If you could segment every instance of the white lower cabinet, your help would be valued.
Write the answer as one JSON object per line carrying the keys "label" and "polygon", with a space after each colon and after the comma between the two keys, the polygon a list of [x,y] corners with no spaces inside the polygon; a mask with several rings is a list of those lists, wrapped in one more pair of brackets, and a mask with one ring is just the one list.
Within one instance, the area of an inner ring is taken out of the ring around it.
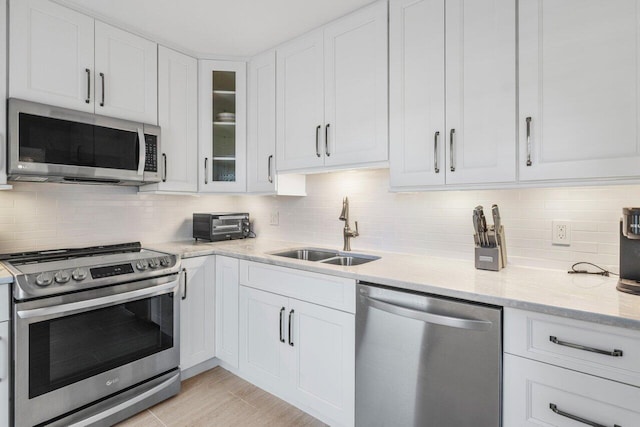
{"label": "white lower cabinet", "polygon": [[[332,425],[345,426],[354,426],[355,376],[355,317],[353,313],[289,297],[288,287],[294,288],[297,284],[312,279],[308,273],[268,265],[271,275],[262,275],[261,290],[243,285],[248,281],[252,283],[259,279],[252,277],[251,268],[260,264],[241,262],[241,273],[240,300],[240,373],[248,380],[308,412],[312,415]],[[318,293],[343,293],[339,288],[318,289]],[[283,295],[265,291],[271,282]],[[355,293],[355,283],[344,285]],[[301,280],[296,281],[297,274]]]}
{"label": "white lower cabinet", "polygon": [[182,260],[183,276],[180,312],[180,366],[183,371],[215,357],[214,327],[215,299],[215,256],[205,256],[186,259]]}
{"label": "white lower cabinet", "polygon": [[602,426],[640,426],[640,388],[593,376],[508,354],[504,355],[504,427],[546,426],[571,427],[583,425]]}
{"label": "white lower cabinet", "polygon": [[215,277],[215,354],[217,358],[235,368],[238,369],[239,331],[239,259],[222,256],[216,256]]}

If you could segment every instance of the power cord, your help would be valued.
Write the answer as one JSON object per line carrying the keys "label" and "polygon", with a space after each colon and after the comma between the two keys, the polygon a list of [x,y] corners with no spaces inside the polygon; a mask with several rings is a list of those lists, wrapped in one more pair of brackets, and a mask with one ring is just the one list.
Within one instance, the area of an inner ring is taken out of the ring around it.
{"label": "power cord", "polygon": [[[601,267],[593,263],[589,262],[577,262],[571,266],[571,270],[568,271],[568,274],[588,274],[599,275],[609,277],[610,275],[614,275],[619,276],[619,274],[612,272]],[[596,268],[602,271],[593,272],[586,270],[577,270],[575,267],[579,265],[588,265]]]}

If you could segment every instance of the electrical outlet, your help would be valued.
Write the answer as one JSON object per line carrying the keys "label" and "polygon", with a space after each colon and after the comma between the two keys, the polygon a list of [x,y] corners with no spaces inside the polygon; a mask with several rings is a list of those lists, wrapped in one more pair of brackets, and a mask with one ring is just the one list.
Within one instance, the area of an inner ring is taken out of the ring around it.
{"label": "electrical outlet", "polygon": [[571,226],[569,221],[562,221],[556,220],[552,222],[552,232],[553,230],[552,243],[555,245],[570,246],[571,242]]}
{"label": "electrical outlet", "polygon": [[279,212],[277,211],[271,211],[270,216],[270,225],[274,226],[278,226],[279,224]]}

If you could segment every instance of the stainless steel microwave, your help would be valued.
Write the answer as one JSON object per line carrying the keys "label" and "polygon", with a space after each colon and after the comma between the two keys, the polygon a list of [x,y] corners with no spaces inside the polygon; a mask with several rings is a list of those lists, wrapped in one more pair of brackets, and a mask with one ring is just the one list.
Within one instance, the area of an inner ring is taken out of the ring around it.
{"label": "stainless steel microwave", "polygon": [[18,181],[86,183],[97,183],[123,185],[139,185],[161,181],[159,162],[160,144],[160,128],[156,126],[66,109],[13,98],[8,100],[8,117],[7,172],[9,180]]}

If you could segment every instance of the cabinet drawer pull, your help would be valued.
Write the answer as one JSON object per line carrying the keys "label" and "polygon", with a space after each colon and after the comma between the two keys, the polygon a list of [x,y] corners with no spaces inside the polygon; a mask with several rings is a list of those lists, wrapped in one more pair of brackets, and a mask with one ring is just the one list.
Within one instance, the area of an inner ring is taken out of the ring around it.
{"label": "cabinet drawer pull", "polygon": [[284,337],[283,336],[283,315],[285,311],[285,307],[282,307],[280,311],[279,318],[279,338],[280,342],[284,343],[285,341]]}
{"label": "cabinet drawer pull", "polygon": [[530,117],[526,117],[526,137],[527,153],[527,157],[526,166],[532,166],[531,155],[531,124],[532,118]]}
{"label": "cabinet drawer pull", "polygon": [[329,150],[329,132],[330,124],[326,124],[325,129],[325,152],[327,157],[329,157],[331,154]]}
{"label": "cabinet drawer pull", "polygon": [[[570,419],[584,424],[593,427],[608,427],[604,425],[583,418],[563,411],[559,409],[556,404],[550,403],[549,406],[551,410],[555,413],[559,415]],[[615,423],[613,427],[623,427]]]}
{"label": "cabinet drawer pull", "polygon": [[91,100],[91,70],[88,68],[86,68],[85,71],[87,75],[87,96],[85,100],[86,103],[89,104]]}
{"label": "cabinet drawer pull", "polygon": [[438,142],[440,134],[440,132],[436,131],[434,135],[434,171],[435,173],[439,173],[438,160]]}
{"label": "cabinet drawer pull", "polygon": [[269,183],[273,183],[272,168],[272,161],[274,156],[273,155],[269,155],[268,158],[268,179]]}
{"label": "cabinet drawer pull", "polygon": [[288,336],[289,340],[289,345],[293,347],[294,345],[294,343],[292,337],[292,317],[294,313],[294,310],[292,309],[289,314]]}
{"label": "cabinet drawer pull", "polygon": [[321,154],[319,148],[319,133],[321,128],[321,124],[316,127],[316,135],[315,133],[316,141],[316,153],[317,157],[321,157]]}
{"label": "cabinet drawer pull", "polygon": [[188,277],[187,276],[187,272],[186,268],[183,268],[182,271],[184,274],[184,289],[183,294],[181,299],[184,300],[187,298],[187,281]]}
{"label": "cabinet drawer pull", "polygon": [[455,129],[451,129],[450,132],[450,170],[451,172],[455,172],[455,162],[454,149],[454,145]]}
{"label": "cabinet drawer pull", "polygon": [[204,183],[205,185],[208,184],[208,159],[209,158],[205,157],[204,162]]}
{"label": "cabinet drawer pull", "polygon": [[103,107],[104,107],[105,103],[105,74],[103,73],[99,73],[99,74],[101,78],[101,88],[102,92],[101,95],[101,99],[100,106]]}
{"label": "cabinet drawer pull", "polygon": [[162,182],[166,182],[167,178],[167,157],[166,153],[162,153],[163,159],[163,175]]}
{"label": "cabinet drawer pull", "polygon": [[615,357],[623,357],[623,351],[618,349],[614,349],[613,351],[603,350],[591,347],[589,347],[578,344],[571,343],[559,340],[556,336],[550,336],[549,340],[555,344],[572,348],[580,350],[587,351],[599,354]]}

